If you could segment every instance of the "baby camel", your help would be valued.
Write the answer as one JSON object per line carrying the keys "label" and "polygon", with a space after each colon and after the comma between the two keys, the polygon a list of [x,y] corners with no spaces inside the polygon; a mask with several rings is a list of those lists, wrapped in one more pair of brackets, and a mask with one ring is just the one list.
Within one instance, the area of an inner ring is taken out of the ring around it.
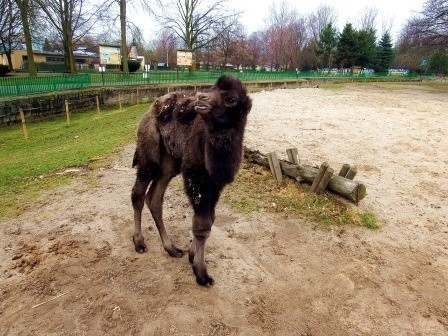
{"label": "baby camel", "polygon": [[215,207],[224,186],[232,182],[239,168],[242,157],[244,131],[248,114],[253,104],[240,80],[230,76],[221,76],[212,88],[205,92],[176,92],[167,94],[157,99],[148,112],[144,115],[138,128],[137,143],[133,164],[137,169],[136,179],[132,192],[132,203],[134,211],[135,231],[133,237],[136,252],[143,253],[147,250],[141,230],[141,215],[145,201],[149,208],[158,230],[165,250],[173,257],[182,257],[184,252],[173,245],[166,231],[162,216],[163,200],[166,188],[173,177],[181,173],[183,177],[185,191],[194,210],[192,225],[193,239],[187,254],[198,284],[204,286],[213,285],[214,279],[208,275],[204,255],[205,242],[208,237],[215,218]]}

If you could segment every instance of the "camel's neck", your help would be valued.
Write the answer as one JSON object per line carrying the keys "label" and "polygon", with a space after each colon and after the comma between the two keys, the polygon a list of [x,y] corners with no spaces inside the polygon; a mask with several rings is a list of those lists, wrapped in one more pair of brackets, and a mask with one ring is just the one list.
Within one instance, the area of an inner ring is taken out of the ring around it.
{"label": "camel's neck", "polygon": [[224,185],[233,181],[233,179],[237,172],[242,158],[243,146],[243,132],[233,130],[217,134],[209,134],[208,140],[206,144],[205,153],[205,162],[207,170],[210,175],[215,181],[218,184]]}

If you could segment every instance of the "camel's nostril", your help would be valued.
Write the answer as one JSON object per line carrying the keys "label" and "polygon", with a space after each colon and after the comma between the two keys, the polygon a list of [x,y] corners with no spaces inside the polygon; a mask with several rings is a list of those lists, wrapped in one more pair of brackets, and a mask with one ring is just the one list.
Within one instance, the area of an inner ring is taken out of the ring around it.
{"label": "camel's nostril", "polygon": [[208,94],[204,93],[199,93],[198,95],[198,99],[201,100],[208,100],[209,97]]}

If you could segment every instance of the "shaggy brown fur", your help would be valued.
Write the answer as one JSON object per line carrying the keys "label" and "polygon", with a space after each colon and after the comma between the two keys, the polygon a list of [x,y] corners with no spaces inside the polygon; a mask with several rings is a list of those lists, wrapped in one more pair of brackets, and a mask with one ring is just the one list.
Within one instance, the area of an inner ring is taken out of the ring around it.
{"label": "shaggy brown fur", "polygon": [[137,146],[134,157],[133,165],[137,167],[137,176],[132,192],[132,202],[134,210],[135,232],[133,238],[136,251],[142,253],[147,251],[141,229],[141,215],[145,200],[149,208],[159,232],[165,250],[173,257],[182,257],[184,253],[173,245],[164,226],[162,215],[164,193],[171,179],[182,172],[184,187],[194,211],[192,228],[193,238],[188,254],[198,284],[205,286],[213,284],[213,279],[208,275],[204,257],[205,242],[208,237],[215,218],[215,208],[224,185],[232,182],[241,162],[243,138],[247,117],[252,105],[245,88],[238,79],[228,76],[222,76],[209,91],[203,93],[193,92],[174,92],[160,97],[143,117],[138,130]]}

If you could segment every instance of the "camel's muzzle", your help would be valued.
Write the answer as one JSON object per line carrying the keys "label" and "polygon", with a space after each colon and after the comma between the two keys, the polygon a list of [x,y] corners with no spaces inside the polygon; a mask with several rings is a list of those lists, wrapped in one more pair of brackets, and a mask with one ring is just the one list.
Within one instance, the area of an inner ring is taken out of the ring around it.
{"label": "camel's muzzle", "polygon": [[212,108],[212,106],[210,103],[209,95],[205,93],[199,93],[195,104],[195,110],[198,114],[203,115],[204,115],[210,112]]}

